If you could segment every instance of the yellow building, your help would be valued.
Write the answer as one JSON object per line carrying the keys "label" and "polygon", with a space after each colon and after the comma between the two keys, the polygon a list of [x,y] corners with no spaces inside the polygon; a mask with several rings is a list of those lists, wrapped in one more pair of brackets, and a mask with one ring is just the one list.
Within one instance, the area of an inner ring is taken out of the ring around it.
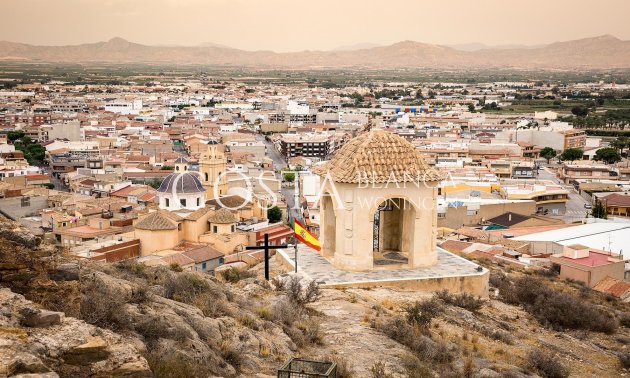
{"label": "yellow building", "polygon": [[226,158],[224,152],[224,146],[219,144],[209,144],[206,151],[201,154],[199,160],[199,171],[202,184],[206,191],[208,198],[213,198],[218,196],[227,194],[226,162]]}

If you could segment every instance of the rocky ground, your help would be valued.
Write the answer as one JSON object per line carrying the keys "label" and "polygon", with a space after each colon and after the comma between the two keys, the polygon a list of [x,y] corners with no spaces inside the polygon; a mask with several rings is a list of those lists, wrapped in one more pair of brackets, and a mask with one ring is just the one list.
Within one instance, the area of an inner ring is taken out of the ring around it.
{"label": "rocky ground", "polygon": [[[288,276],[268,283],[262,279],[262,266],[257,266],[246,272],[231,272],[220,280],[201,274],[181,272],[176,268],[150,268],[134,263],[105,264],[73,260],[14,223],[0,219],[0,375],[54,377],[270,377],[291,356],[334,361],[339,364],[338,377],[566,377],[625,376],[630,337],[627,305],[556,278],[492,265],[494,286],[501,287],[499,295],[485,301],[446,295],[436,300],[432,295],[384,288],[341,290],[308,288],[304,282],[296,287]],[[543,297],[543,302],[560,313],[544,312],[552,321],[542,319],[540,301],[529,298],[543,293],[516,290],[519,286],[550,287],[566,297]],[[571,318],[576,299],[591,306],[575,308],[590,322],[562,322],[563,318]],[[272,275],[279,277],[283,272],[272,269]]]}

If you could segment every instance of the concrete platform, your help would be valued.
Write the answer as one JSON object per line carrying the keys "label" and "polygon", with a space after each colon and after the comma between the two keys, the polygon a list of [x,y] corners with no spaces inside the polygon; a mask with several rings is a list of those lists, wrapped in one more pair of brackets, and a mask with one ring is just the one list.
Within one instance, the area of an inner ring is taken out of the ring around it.
{"label": "concrete platform", "polygon": [[[298,248],[298,273],[319,283],[321,287],[339,288],[395,287],[424,292],[432,292],[445,289],[455,293],[464,292],[483,297],[488,297],[488,289],[489,271],[470,261],[441,249],[437,247],[438,255],[438,263],[434,266],[426,268],[419,268],[379,269],[363,272],[352,272],[340,270],[335,267],[319,253],[301,244]],[[276,258],[287,271],[295,271],[294,249],[285,249],[276,251]]]}

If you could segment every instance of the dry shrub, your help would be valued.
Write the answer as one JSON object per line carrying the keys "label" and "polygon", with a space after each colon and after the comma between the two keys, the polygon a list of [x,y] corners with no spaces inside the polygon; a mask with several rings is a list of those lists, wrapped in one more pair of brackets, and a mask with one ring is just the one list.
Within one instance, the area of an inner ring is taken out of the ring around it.
{"label": "dry shrub", "polygon": [[122,329],[127,329],[131,326],[125,320],[123,316],[124,310],[126,303],[124,297],[113,291],[105,290],[92,280],[82,285],[80,312],[81,319],[91,324],[101,327],[115,330]]}
{"label": "dry shrub", "polygon": [[259,330],[260,328],[255,318],[248,314],[241,314],[237,316],[237,321],[244,326],[251,329],[255,330]]}
{"label": "dry shrub", "polygon": [[619,321],[620,325],[626,328],[630,328],[630,313],[622,313],[620,316]]}
{"label": "dry shrub", "polygon": [[183,272],[183,268],[177,263],[171,263],[169,266],[170,270],[174,272]]}
{"label": "dry shrub", "polygon": [[484,300],[479,297],[475,297],[469,293],[451,294],[447,290],[443,290],[435,293],[435,297],[447,304],[463,308],[470,311],[474,313],[478,312],[483,306],[485,304],[485,300]]}
{"label": "dry shrub", "polygon": [[412,354],[406,354],[401,358],[402,365],[405,370],[406,376],[408,378],[433,378],[434,376],[433,372],[426,363],[422,361],[418,358]]}
{"label": "dry shrub", "polygon": [[144,304],[150,301],[151,297],[151,293],[146,282],[142,282],[142,284],[137,285],[133,290],[131,299],[131,303]]}
{"label": "dry shrub", "polygon": [[480,326],[476,325],[472,327],[479,331],[483,335],[494,340],[500,341],[506,344],[510,345],[514,345],[514,340],[513,335],[509,333],[496,328],[494,329],[479,325]]}
{"label": "dry shrub", "polygon": [[296,322],[306,316],[304,309],[298,307],[293,305],[288,299],[282,299],[275,303],[272,308],[272,317],[275,322],[285,326],[292,326]]}
{"label": "dry shrub", "polygon": [[291,302],[299,306],[303,306],[316,301],[321,297],[321,291],[318,284],[314,281],[310,281],[306,287],[303,287],[302,282],[302,278],[294,275],[290,277],[284,285],[284,291]]}
{"label": "dry shrub", "polygon": [[244,279],[253,277],[256,275],[255,272],[247,270],[241,270],[234,268],[229,268],[231,269],[224,270],[220,272],[222,278],[225,282],[234,283],[238,282]]}
{"label": "dry shrub", "polygon": [[454,354],[444,342],[439,341],[435,341],[419,332],[419,328],[413,326],[401,317],[395,317],[385,322],[376,322],[375,327],[392,339],[410,348],[419,359],[426,362],[443,363],[451,362],[454,358]]}
{"label": "dry shrub", "polygon": [[533,350],[528,355],[528,365],[539,373],[543,378],[565,378],[570,376],[570,370],[559,361],[555,355],[551,355],[541,350]]}
{"label": "dry shrub", "polygon": [[207,375],[199,366],[174,354],[164,355],[158,354],[154,351],[144,355],[155,378],[194,378]]}
{"label": "dry shrub", "polygon": [[168,326],[156,319],[147,318],[147,319],[134,325],[134,330],[143,336],[148,348],[151,349],[155,346],[158,340],[162,338],[182,342],[192,337],[192,336],[184,327],[177,325]]}
{"label": "dry shrub", "polygon": [[566,293],[558,292],[545,285],[540,279],[529,277],[518,278],[513,283],[506,279],[502,279],[499,284],[500,293],[504,301],[511,304],[523,306],[526,310],[537,318],[539,322],[559,330],[565,329],[587,330],[606,333],[613,333],[617,329],[618,324],[614,317],[600,310],[598,306],[592,304],[579,297]]}
{"label": "dry shrub", "polygon": [[164,283],[164,289],[166,298],[186,303],[191,304],[196,297],[205,293],[215,292],[219,290],[215,284],[198,274],[187,272],[168,277]]}
{"label": "dry shrub", "polygon": [[139,262],[135,259],[128,259],[115,263],[114,266],[115,268],[124,273],[126,273],[134,277],[146,279],[148,275],[147,270],[148,272],[148,267],[142,263]]}
{"label": "dry shrub", "polygon": [[384,363],[380,361],[378,361],[372,365],[370,369],[370,373],[372,378],[391,378],[394,376],[393,375],[387,372],[386,367]]}
{"label": "dry shrub", "polygon": [[275,320],[274,319],[274,314],[272,309],[268,306],[258,306],[260,307],[256,307],[254,311],[258,317],[264,320],[271,321]]}
{"label": "dry shrub", "polygon": [[244,362],[243,358],[243,354],[241,348],[232,342],[227,340],[223,340],[219,347],[219,351],[224,361],[233,367],[238,371],[240,367]]}
{"label": "dry shrub", "polygon": [[334,355],[328,356],[325,360],[333,362],[336,364],[336,378],[352,378],[356,375],[352,367],[346,358],[342,356],[336,354]]}
{"label": "dry shrub", "polygon": [[302,333],[305,345],[317,344],[321,344],[322,340],[319,321],[312,317],[296,322],[296,326]]}
{"label": "dry shrub", "polygon": [[622,351],[617,354],[619,362],[622,368],[626,369],[630,369],[630,352],[626,351]]}
{"label": "dry shrub", "polygon": [[421,301],[417,301],[410,305],[407,305],[404,309],[407,321],[411,325],[425,328],[429,326],[433,318],[441,314],[444,310],[441,301],[435,297],[430,299]]}

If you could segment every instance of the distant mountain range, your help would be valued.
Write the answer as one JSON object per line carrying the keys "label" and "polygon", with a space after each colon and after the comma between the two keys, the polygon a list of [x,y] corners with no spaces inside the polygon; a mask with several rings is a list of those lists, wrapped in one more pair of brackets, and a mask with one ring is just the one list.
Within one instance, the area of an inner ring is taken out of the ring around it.
{"label": "distant mountain range", "polygon": [[332,51],[310,51],[279,53],[268,51],[246,51],[208,43],[201,46],[148,46],[127,41],[121,38],[114,38],[110,41],[66,46],[40,46],[0,41],[0,60],[14,60],[35,62],[84,63],[90,62],[125,63],[196,64],[241,67],[287,69],[340,69],[344,68],[365,69],[438,68],[451,69],[516,68],[529,69],[587,69],[630,68],[630,41],[624,41],[608,34],[598,37],[554,43],[542,47],[530,46],[507,47],[465,46],[457,48],[411,41],[405,41],[386,46],[374,46],[367,44],[343,47]]}

